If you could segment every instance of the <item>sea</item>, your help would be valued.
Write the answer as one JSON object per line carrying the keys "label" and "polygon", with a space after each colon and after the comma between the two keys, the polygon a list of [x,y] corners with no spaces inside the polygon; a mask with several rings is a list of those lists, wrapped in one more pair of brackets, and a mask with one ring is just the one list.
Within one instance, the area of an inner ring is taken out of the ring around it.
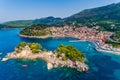
{"label": "sea", "polygon": [[[38,60],[38,59],[33,61],[27,60],[28,61],[18,60],[9,60],[5,62],[2,62],[0,61],[0,80],[120,80],[120,55],[112,54],[114,53],[109,53],[97,52],[95,49],[95,45],[89,42],[69,42],[72,40],[78,40],[74,38],[56,38],[38,39],[33,39],[23,38],[19,37],[19,33],[22,29],[15,28],[13,29],[0,30],[0,60],[8,53],[14,51],[15,46],[19,44],[19,42],[25,41],[26,42],[36,42],[40,44],[45,48],[49,50],[53,51],[61,44],[67,45],[71,45],[80,50],[85,54],[86,58],[86,63],[89,67],[89,71],[85,72],[78,72],[77,70],[65,67],[62,67],[54,68],[50,70],[47,69],[46,62],[42,60]],[[27,65],[27,67],[23,67],[22,65]]]}

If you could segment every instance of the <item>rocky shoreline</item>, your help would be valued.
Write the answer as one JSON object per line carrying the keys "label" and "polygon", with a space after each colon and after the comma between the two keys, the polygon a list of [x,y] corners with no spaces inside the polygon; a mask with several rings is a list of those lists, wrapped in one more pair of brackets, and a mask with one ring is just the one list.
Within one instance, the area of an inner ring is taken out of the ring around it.
{"label": "rocky shoreline", "polygon": [[[103,48],[101,45],[94,41],[84,40],[73,40],[68,42],[90,42],[94,44],[95,46],[95,50],[99,52],[103,52],[115,54],[120,55],[120,49],[118,52],[117,48]],[[108,49],[109,49],[109,50],[108,51]]]}
{"label": "rocky shoreline", "polygon": [[43,39],[48,38],[53,36],[48,35],[44,36],[30,36],[19,34],[20,37],[29,38],[42,38]]}
{"label": "rocky shoreline", "polygon": [[[102,49],[100,45],[98,43],[97,45],[95,41],[83,40],[74,40],[72,41],[68,41],[71,42],[84,42],[89,41],[87,42],[92,42],[95,46],[96,51],[100,52],[104,52],[116,54],[120,55],[120,51],[114,50],[112,50]],[[28,36],[20,34],[19,35],[20,37],[29,38],[42,38],[43,39],[53,37],[51,38],[55,38],[55,36],[49,36],[51,35],[47,36]],[[69,37],[67,36],[60,36],[57,38],[64,37]],[[73,36],[73,38],[74,38],[74,37]]]}
{"label": "rocky shoreline", "polygon": [[[29,38],[51,38],[49,37],[56,38],[60,38],[69,37],[78,39],[80,40],[74,40],[69,42],[73,42],[86,41],[91,42],[95,45],[95,49],[100,52],[105,52],[109,53],[120,54],[120,50],[119,46],[118,48],[113,47],[113,45],[111,44],[107,44],[106,41],[110,41],[108,40],[112,41],[110,38],[110,36],[114,33],[103,31],[101,31],[97,33],[96,34],[97,30],[93,28],[82,27],[73,29],[73,28],[69,26],[65,26],[61,28],[59,27],[60,28],[56,27],[50,27],[49,29],[52,33],[53,34],[48,34],[44,36],[31,36],[23,35],[22,33],[18,34],[22,37]],[[96,42],[97,40],[97,44],[96,46]],[[98,28],[97,26],[96,28]],[[29,31],[29,28],[28,29]]]}
{"label": "rocky shoreline", "polygon": [[57,54],[56,54],[51,51],[42,51],[38,53],[34,53],[36,54],[32,53],[32,52],[28,47],[27,45],[26,48],[25,48],[20,52],[19,53],[15,51],[7,54],[2,60],[2,61],[6,61],[10,59],[19,59],[30,60],[41,59],[45,61],[46,61],[47,65],[47,68],[50,69],[60,67],[65,67],[72,68],[76,69],[76,70],[81,72],[88,71],[89,68],[88,65],[87,65],[83,62],[78,61],[74,61],[67,59],[69,60],[62,60],[61,57],[57,57]]}
{"label": "rocky shoreline", "polygon": [[[61,38],[70,37],[72,36],[55,36],[51,35],[41,36],[29,36],[21,34],[19,34],[20,37],[27,38],[36,38],[40,39],[41,37],[41,39],[52,38]],[[76,37],[71,37],[74,38]]]}
{"label": "rocky shoreline", "polygon": [[95,46],[96,51],[109,53],[120,55],[120,50],[117,50],[117,48],[109,48],[111,47],[107,48],[104,48],[100,46],[97,42],[94,41],[92,42]]}

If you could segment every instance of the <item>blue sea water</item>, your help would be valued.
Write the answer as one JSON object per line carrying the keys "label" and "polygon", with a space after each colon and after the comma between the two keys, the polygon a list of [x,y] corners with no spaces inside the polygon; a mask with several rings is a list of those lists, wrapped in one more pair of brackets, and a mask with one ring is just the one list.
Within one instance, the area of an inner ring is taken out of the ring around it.
{"label": "blue sea water", "polygon": [[[14,47],[20,42],[22,41],[31,42],[37,42],[39,43],[45,48],[52,51],[58,47],[60,43],[67,45],[72,45],[80,50],[85,54],[87,58],[87,62],[85,62],[89,65],[90,69],[88,72],[83,72],[81,73],[77,71],[75,69],[65,68],[67,67],[61,68],[62,67],[51,69],[53,70],[47,70],[46,64],[44,61],[40,60],[30,61],[12,60],[10,60],[6,62],[0,62],[0,80],[120,80],[120,55],[116,55],[108,53],[97,52],[95,49],[93,44],[89,42],[68,42],[71,40],[76,40],[72,38],[57,38],[39,39],[32,39],[22,38],[18,36],[19,33],[21,29],[9,29],[7,30],[0,30],[0,53],[2,53],[2,56],[1,54],[0,58],[5,57],[6,53],[14,51]],[[22,66],[23,64],[27,64],[28,66],[27,68],[23,68]]]}

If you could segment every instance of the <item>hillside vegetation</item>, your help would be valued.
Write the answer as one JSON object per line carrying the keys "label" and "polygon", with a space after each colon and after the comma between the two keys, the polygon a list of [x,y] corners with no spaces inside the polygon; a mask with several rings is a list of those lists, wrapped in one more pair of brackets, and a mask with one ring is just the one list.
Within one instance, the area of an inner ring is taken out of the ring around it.
{"label": "hillside vegetation", "polygon": [[76,61],[81,61],[82,62],[85,56],[86,55],[82,54],[83,53],[72,46],[68,45],[70,46],[66,46],[62,44],[54,51],[59,55],[57,56],[59,56],[63,58],[63,60],[65,60],[69,59],[74,61],[78,60]]}
{"label": "hillside vegetation", "polygon": [[66,24],[71,25],[73,25],[73,22],[75,26],[87,26],[89,27],[100,26],[100,29],[98,30],[102,30],[113,31],[120,30],[119,28],[120,24],[119,20],[120,18],[120,3],[115,3],[117,4],[113,4],[105,6],[94,8],[90,9],[86,9],[78,13],[66,18],[60,19],[62,18],[56,18],[51,16],[49,17],[43,18],[32,20],[26,20],[16,21],[12,21],[4,23],[5,25],[9,26],[24,27],[28,26],[32,24],[40,24],[55,25],[57,26]]}
{"label": "hillside vegetation", "polygon": [[5,26],[7,25],[0,24],[0,29],[10,28],[10,26]]}
{"label": "hillside vegetation", "polygon": [[19,28],[23,28],[28,26],[32,24],[32,20],[20,20],[16,21],[11,21],[3,23],[4,25],[14,27]]}
{"label": "hillside vegetation", "polygon": [[16,48],[18,48],[16,50],[18,51],[16,52],[21,52],[21,51],[24,47],[29,46],[30,50],[31,48],[32,53],[39,53],[41,50],[42,46],[40,44],[36,43],[32,43],[20,42],[17,46]]}
{"label": "hillside vegetation", "polygon": [[42,24],[35,24],[37,25],[32,25],[24,29],[20,32],[20,34],[30,36],[44,36],[52,33],[50,31],[47,27],[49,26]]}
{"label": "hillside vegetation", "polygon": [[81,11],[78,13],[66,18],[60,19],[62,18],[56,18],[49,16],[51,17],[41,18],[42,19],[29,20],[25,21],[27,20],[21,21],[14,21],[3,23],[8,26],[21,27],[26,27],[33,24],[46,24],[51,26],[52,25],[57,26],[61,26],[66,24],[72,26],[80,27],[83,26],[92,27],[99,26],[99,28],[98,30],[102,31],[100,30],[115,32],[114,38],[118,38],[113,40],[115,40],[120,41],[119,35],[120,33],[120,20],[119,22],[120,16],[120,3],[116,3],[112,4],[105,6],[90,9],[86,9],[82,11]]}
{"label": "hillside vegetation", "polygon": [[34,24],[45,24],[50,25],[59,24],[59,21],[63,19],[59,18],[56,18],[51,16],[49,17],[47,17],[33,20],[23,20],[13,21],[9,21],[2,24],[13,27],[19,28],[23,27],[21,28],[27,27]]}
{"label": "hillside vegetation", "polygon": [[[79,50],[74,47],[70,45],[66,46],[64,44],[60,44],[58,48],[54,50],[53,54],[57,55],[57,58],[60,58],[61,57],[64,61],[70,59],[68,60],[77,61],[84,62],[85,55]],[[41,44],[35,43],[33,43],[21,42],[17,45],[16,50],[18,53],[27,48],[31,48],[29,49],[33,52],[31,53],[38,53],[43,51],[42,48]]]}
{"label": "hillside vegetation", "polygon": [[74,22],[76,25],[81,26],[87,26],[89,27],[100,26],[101,31],[102,30],[115,31],[119,29],[120,23],[119,21],[120,17],[120,3],[116,3],[118,4],[113,4],[101,7],[99,7],[91,9],[87,9],[80,12],[64,19],[65,22],[69,24],[72,24]]}

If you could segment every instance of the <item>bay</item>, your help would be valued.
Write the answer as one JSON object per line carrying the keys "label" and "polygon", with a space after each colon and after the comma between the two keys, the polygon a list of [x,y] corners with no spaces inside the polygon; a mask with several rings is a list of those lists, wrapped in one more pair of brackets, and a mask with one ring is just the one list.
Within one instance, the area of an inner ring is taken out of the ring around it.
{"label": "bay", "polygon": [[[120,80],[120,55],[118,55],[107,53],[97,52],[93,44],[89,42],[68,42],[71,40],[77,40],[73,38],[56,38],[38,39],[34,39],[22,38],[18,36],[18,35],[21,30],[22,29],[9,29],[7,30],[0,30],[0,53],[2,53],[2,56],[1,54],[0,58],[2,58],[9,52],[15,51],[14,50],[14,48],[18,43],[23,41],[28,42],[36,42],[41,44],[46,49],[54,51],[60,44],[71,45],[72,45],[83,52],[86,56],[87,57],[87,61],[86,64],[88,64],[90,68],[91,69],[87,72],[83,72],[81,73],[77,71],[75,69],[65,68],[67,67],[61,68],[61,67],[50,70],[47,70],[46,64],[44,61],[40,60],[30,61],[12,60],[10,60],[6,62],[0,62],[0,80]],[[27,64],[28,66],[27,68],[23,68],[22,66],[23,64]]]}

